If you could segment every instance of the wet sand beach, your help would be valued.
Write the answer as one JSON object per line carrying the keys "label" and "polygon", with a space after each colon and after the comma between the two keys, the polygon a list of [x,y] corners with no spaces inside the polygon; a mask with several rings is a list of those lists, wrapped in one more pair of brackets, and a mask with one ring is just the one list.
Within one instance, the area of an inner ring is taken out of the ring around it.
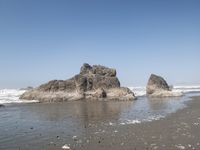
{"label": "wet sand beach", "polygon": [[[139,104],[132,102],[115,102],[117,103],[103,102],[99,103],[93,102],[78,102],[47,104],[42,104],[38,103],[34,104],[21,104],[12,106],[8,106],[0,109],[0,149],[5,150],[61,150],[65,144],[73,150],[123,150],[152,150],[156,149],[161,150],[177,150],[179,149],[196,150],[200,149],[200,97],[193,97],[193,100],[185,102],[187,106],[158,120],[142,122],[142,123],[136,120],[130,124],[126,122],[119,122],[119,120],[127,117],[125,110],[128,111],[134,108],[133,106],[139,107]],[[170,104],[160,104],[152,102],[149,105],[151,113],[160,109],[165,109]],[[137,111],[138,115],[143,115],[143,112]],[[129,113],[127,113],[133,115],[135,114]]]}

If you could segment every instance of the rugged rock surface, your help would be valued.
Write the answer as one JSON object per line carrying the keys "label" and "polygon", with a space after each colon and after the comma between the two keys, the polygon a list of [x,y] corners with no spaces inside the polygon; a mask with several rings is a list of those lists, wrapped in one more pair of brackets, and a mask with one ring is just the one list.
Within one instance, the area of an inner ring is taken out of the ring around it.
{"label": "rugged rock surface", "polygon": [[83,64],[82,68],[81,66],[80,74],[76,75],[70,79],[66,80],[53,80],[36,88],[26,92],[19,99],[38,100],[41,102],[51,102],[66,101],[71,100],[92,99],[101,99],[105,98],[109,100],[109,99],[124,100],[131,100],[135,99],[134,93],[127,88],[120,87],[120,83],[117,77],[116,76],[116,70],[99,65],[90,66],[89,64]]}
{"label": "rugged rock surface", "polygon": [[147,94],[153,94],[154,92],[162,90],[169,91],[169,87],[167,83],[164,79],[164,78],[161,77],[154,74],[151,74],[151,75],[148,82],[146,92],[147,90]]}
{"label": "rugged rock surface", "polygon": [[183,94],[179,92],[172,92],[172,90],[168,84],[165,80],[165,79],[161,77],[154,74],[152,74],[149,79],[146,89],[146,92],[148,96],[155,97],[167,97],[178,96],[182,96]]}

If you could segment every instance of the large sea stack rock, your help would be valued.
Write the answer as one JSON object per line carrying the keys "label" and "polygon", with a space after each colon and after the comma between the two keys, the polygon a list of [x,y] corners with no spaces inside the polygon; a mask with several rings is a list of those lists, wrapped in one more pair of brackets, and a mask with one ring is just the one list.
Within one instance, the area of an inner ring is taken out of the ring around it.
{"label": "large sea stack rock", "polygon": [[156,74],[151,74],[151,75],[148,82],[146,89],[146,92],[148,96],[155,97],[165,97],[178,96],[182,96],[182,93],[178,92],[172,92],[171,89],[168,84],[165,80],[165,79],[160,76],[154,75]]}
{"label": "large sea stack rock", "polygon": [[116,76],[116,70],[99,65],[90,66],[89,64],[83,64],[82,68],[81,66],[80,74],[76,75],[70,79],[66,80],[53,80],[36,88],[26,92],[19,99],[38,100],[41,102],[56,102],[73,100],[90,99],[102,99],[104,98],[108,100],[112,99],[119,100],[134,100],[135,98],[134,93],[127,88],[121,87],[120,88],[120,83],[117,77]]}

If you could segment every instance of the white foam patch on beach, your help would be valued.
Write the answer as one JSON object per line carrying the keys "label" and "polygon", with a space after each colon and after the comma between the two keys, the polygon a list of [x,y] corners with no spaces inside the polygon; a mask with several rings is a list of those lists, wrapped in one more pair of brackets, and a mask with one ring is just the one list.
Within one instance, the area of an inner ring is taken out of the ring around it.
{"label": "white foam patch on beach", "polygon": [[[136,119],[134,120],[128,120],[124,123],[127,124],[138,124],[142,122]],[[122,124],[122,123],[121,122],[121,124]]]}
{"label": "white foam patch on beach", "polygon": [[143,121],[148,122],[156,120],[159,120],[165,117],[166,116],[158,115],[156,116],[150,116],[146,119]]}
{"label": "white foam patch on beach", "polygon": [[135,124],[139,124],[143,122],[149,122],[159,120],[165,117],[161,115],[156,115],[154,116],[150,116],[146,119],[141,119],[127,120],[120,123],[120,125],[126,125]]}
{"label": "white foam patch on beach", "polygon": [[[200,92],[200,85],[188,85],[186,86],[174,86],[172,90],[172,91],[174,94],[179,93],[187,94],[188,93],[196,92]],[[135,96],[139,97],[140,96],[145,96],[146,94],[146,87],[142,87],[143,86],[139,87],[129,87],[129,89],[133,91],[135,95]]]}
{"label": "white foam patch on beach", "polygon": [[4,89],[0,90],[0,104],[16,103],[26,103],[39,102],[35,100],[20,100],[19,97],[25,92],[26,92],[25,90],[13,89]]}

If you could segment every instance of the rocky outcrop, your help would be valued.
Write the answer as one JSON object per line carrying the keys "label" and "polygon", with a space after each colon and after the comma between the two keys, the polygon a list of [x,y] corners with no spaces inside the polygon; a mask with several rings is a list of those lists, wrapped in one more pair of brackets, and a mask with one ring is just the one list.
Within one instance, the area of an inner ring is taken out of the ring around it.
{"label": "rocky outcrop", "polygon": [[151,75],[148,82],[146,90],[147,92],[147,94],[152,94],[156,92],[161,90],[168,91],[169,91],[169,87],[167,83],[164,79],[164,78],[161,77],[154,74],[151,74]]}
{"label": "rocky outcrop", "polygon": [[111,100],[109,99],[124,100],[131,100],[135,99],[134,93],[127,88],[120,87],[120,83],[116,75],[117,74],[115,69],[108,68],[100,65],[95,65],[91,66],[88,64],[83,64],[83,65],[80,70],[80,74],[76,75],[70,79],[66,80],[53,80],[36,88],[26,92],[19,99],[38,100],[41,102],[56,102],[73,100],[90,99],[94,100],[95,99],[104,99]]}
{"label": "rocky outcrop", "polygon": [[169,85],[168,84],[165,80],[165,79],[161,77],[154,74],[152,74],[149,79],[146,89],[146,92],[148,96],[155,97],[169,97],[178,96],[182,96],[183,94],[179,92],[173,92]]}

